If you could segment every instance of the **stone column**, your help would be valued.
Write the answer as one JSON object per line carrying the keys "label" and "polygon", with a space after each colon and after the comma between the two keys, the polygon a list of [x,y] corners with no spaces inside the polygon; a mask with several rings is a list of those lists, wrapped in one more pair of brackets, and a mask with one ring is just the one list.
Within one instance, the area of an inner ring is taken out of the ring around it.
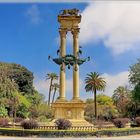
{"label": "stone column", "polygon": [[[79,68],[78,64],[74,64],[73,69],[73,100],[78,100],[79,98]],[[77,58],[78,58],[79,46],[78,40],[79,28],[75,28],[77,29],[72,29],[73,39],[73,55]]]}
{"label": "stone column", "polygon": [[[65,100],[65,96],[66,86],[66,81],[65,83],[66,79],[65,69],[65,65],[63,62],[62,65],[60,67],[60,100]],[[59,32],[60,34],[60,57],[64,57],[66,54],[66,35],[67,31],[64,29],[60,28]]]}

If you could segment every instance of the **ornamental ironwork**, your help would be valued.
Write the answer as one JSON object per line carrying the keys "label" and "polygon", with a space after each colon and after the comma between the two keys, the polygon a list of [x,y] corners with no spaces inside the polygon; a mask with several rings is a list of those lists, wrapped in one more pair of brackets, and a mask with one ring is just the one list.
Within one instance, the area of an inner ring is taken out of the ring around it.
{"label": "ornamental ironwork", "polygon": [[[71,66],[74,66],[76,71],[77,71],[77,64],[80,66],[81,65],[87,61],[90,61],[90,57],[85,58],[83,59],[79,57],[80,55],[81,53],[82,55],[82,51],[80,48],[76,58],[74,55],[70,54],[68,54],[62,57],[59,56],[59,58],[52,58],[50,55],[48,58],[53,60],[57,65],[61,65],[61,70],[65,69],[63,67],[63,62],[68,68],[69,70]],[[57,51],[57,55],[59,55],[60,51],[58,49]]]}

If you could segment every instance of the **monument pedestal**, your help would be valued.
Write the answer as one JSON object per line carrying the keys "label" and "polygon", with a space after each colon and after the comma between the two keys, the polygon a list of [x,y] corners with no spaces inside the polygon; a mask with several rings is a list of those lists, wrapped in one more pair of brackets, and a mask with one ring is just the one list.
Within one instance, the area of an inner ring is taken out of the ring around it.
{"label": "monument pedestal", "polygon": [[65,101],[67,102],[61,102],[61,100],[59,100],[52,104],[53,109],[54,107],[55,113],[55,117],[54,115],[55,120],[62,118],[67,119],[70,121],[71,121],[73,127],[74,126],[92,126],[92,124],[91,124],[84,119],[84,112],[85,104],[82,100],[78,99],[80,100],[75,101],[77,100]]}

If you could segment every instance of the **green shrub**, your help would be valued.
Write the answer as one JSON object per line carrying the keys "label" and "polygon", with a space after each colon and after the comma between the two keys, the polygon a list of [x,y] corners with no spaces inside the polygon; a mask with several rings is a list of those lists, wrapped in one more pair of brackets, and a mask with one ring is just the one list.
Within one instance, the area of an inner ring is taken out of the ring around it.
{"label": "green shrub", "polygon": [[8,112],[4,105],[0,105],[0,117],[6,117],[8,114]]}
{"label": "green shrub", "polygon": [[95,120],[94,122],[94,126],[95,124],[98,129],[99,129],[103,128],[105,121],[101,120]]}
{"label": "green shrub", "polygon": [[25,129],[34,129],[38,127],[38,125],[37,121],[36,121],[32,119],[30,120],[25,120],[21,122],[21,126]]}
{"label": "green shrub", "polygon": [[125,127],[128,122],[129,124],[129,119],[127,118],[118,118],[113,120],[114,125],[118,128],[124,128]]}
{"label": "green shrub", "polygon": [[70,121],[66,119],[59,119],[55,121],[55,123],[58,128],[58,130],[65,130],[69,129],[72,125]]}
{"label": "green shrub", "polygon": [[8,125],[9,120],[6,118],[0,118],[0,126],[3,127],[7,127]]}
{"label": "green shrub", "polygon": [[85,137],[91,137],[95,136],[99,137],[106,136],[124,136],[140,134],[140,128],[127,128],[117,129],[119,128],[113,129],[96,130],[92,131],[83,131],[67,130],[30,130],[26,129],[26,130],[21,129],[5,128],[0,128],[0,133],[1,135],[14,136],[28,136],[32,137],[30,136],[43,137],[48,137],[46,138],[51,137],[49,138],[54,137],[82,137],[80,138]]}
{"label": "green shrub", "polygon": [[133,123],[132,122],[131,127],[134,128],[135,127],[139,127],[137,124]]}
{"label": "green shrub", "polygon": [[23,118],[19,117],[16,117],[15,119],[15,123],[18,123],[23,121]]}
{"label": "green shrub", "polygon": [[140,126],[140,117],[136,117],[135,121],[138,126]]}

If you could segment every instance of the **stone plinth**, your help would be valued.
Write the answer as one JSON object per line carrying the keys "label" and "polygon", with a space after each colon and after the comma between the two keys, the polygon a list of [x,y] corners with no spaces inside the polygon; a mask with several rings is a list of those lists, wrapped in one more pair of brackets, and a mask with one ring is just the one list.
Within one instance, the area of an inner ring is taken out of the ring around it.
{"label": "stone plinth", "polygon": [[84,102],[80,100],[78,101],[72,101],[74,100],[66,102],[61,102],[59,101],[52,104],[52,106],[55,110],[55,117],[54,115],[55,120],[59,119],[60,118],[64,118],[70,120],[72,124],[72,126],[87,126],[91,125],[91,124],[87,122],[84,118],[84,112],[85,104]]}

